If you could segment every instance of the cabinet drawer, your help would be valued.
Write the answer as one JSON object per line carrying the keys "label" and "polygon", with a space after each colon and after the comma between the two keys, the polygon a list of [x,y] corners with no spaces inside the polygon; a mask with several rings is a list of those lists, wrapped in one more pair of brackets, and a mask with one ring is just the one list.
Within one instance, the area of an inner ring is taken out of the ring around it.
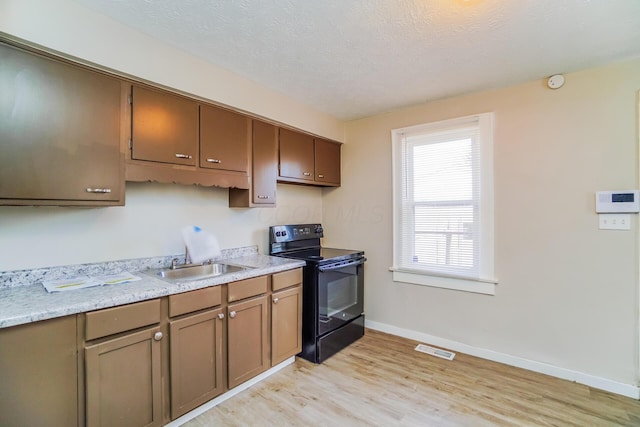
{"label": "cabinet drawer", "polygon": [[172,317],[220,305],[222,301],[221,288],[220,286],[216,286],[169,296],[169,316]]}
{"label": "cabinet drawer", "polygon": [[298,269],[286,271],[284,272],[273,274],[272,279],[272,290],[275,291],[296,285],[302,283],[302,269],[298,267]]}
{"label": "cabinet drawer", "polygon": [[160,321],[160,300],[158,299],[86,313],[86,340],[90,340],[157,323]]}
{"label": "cabinet drawer", "polygon": [[263,294],[267,292],[268,284],[267,276],[261,276],[255,278],[234,282],[228,284],[228,302],[236,301],[258,295]]}

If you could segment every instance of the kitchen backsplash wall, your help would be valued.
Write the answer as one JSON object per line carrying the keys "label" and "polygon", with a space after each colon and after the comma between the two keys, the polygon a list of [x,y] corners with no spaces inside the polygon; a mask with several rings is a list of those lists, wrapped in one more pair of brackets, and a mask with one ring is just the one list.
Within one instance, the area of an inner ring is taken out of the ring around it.
{"label": "kitchen backsplash wall", "polygon": [[15,270],[176,254],[185,251],[180,231],[183,226],[195,224],[215,234],[222,248],[258,245],[260,253],[267,253],[268,237],[267,230],[270,225],[322,221],[322,192],[320,188],[285,185],[277,185],[277,208],[236,209],[228,207],[228,189],[148,183],[126,183],[126,206],[103,208],[14,207],[0,207],[0,271]]}

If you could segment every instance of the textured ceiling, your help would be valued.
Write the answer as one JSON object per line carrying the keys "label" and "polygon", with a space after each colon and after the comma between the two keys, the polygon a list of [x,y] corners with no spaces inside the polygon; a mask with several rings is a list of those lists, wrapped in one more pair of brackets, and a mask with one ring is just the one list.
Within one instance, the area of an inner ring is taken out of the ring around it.
{"label": "textured ceiling", "polygon": [[506,86],[596,66],[640,55],[640,0],[217,0],[75,0],[91,9],[233,72],[341,119],[354,119],[436,99],[484,89]]}

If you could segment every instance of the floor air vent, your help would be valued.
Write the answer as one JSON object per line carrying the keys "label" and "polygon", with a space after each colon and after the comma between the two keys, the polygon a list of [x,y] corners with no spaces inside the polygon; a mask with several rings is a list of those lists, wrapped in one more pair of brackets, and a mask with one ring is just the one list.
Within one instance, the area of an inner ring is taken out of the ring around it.
{"label": "floor air vent", "polygon": [[453,360],[456,354],[450,351],[432,347],[424,344],[418,344],[415,349],[417,351],[432,355],[438,357],[449,360]]}

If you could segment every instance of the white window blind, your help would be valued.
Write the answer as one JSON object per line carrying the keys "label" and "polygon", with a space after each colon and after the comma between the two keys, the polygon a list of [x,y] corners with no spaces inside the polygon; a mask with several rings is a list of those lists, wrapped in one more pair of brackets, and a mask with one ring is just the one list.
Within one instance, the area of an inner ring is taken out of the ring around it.
{"label": "white window blind", "polygon": [[[491,114],[486,114],[396,130],[393,132],[394,148],[394,267],[394,280],[409,281],[416,275],[430,275],[454,280],[459,279],[480,282],[493,282],[493,208],[491,133]],[[465,284],[457,283],[452,287],[465,289]],[[418,278],[417,283],[426,284],[424,278]]]}

